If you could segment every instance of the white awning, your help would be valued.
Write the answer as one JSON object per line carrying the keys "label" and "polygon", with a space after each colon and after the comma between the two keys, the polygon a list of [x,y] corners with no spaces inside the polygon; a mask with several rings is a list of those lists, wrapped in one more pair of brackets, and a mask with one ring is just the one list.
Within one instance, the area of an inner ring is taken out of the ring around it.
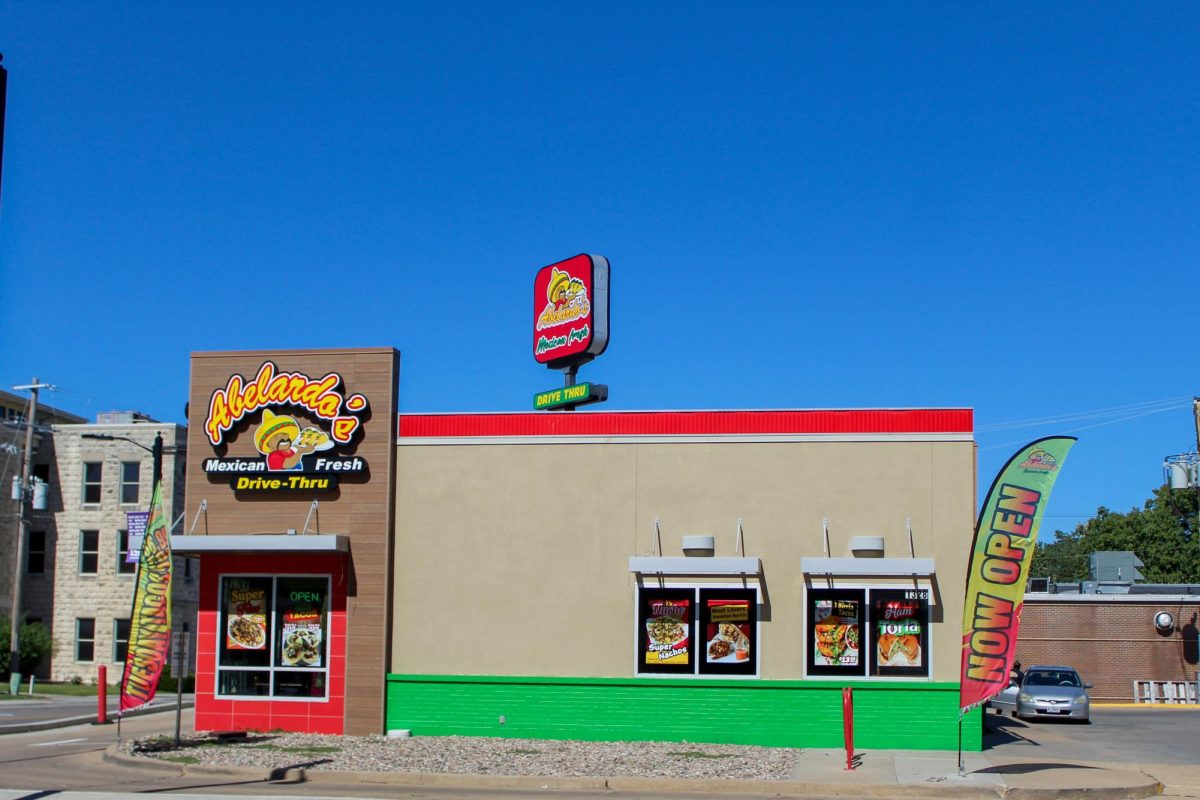
{"label": "white awning", "polygon": [[641,574],[699,576],[760,576],[762,571],[760,559],[751,557],[636,557],[629,557],[629,572]]}
{"label": "white awning", "polygon": [[228,535],[174,535],[170,537],[173,554],[184,555],[199,555],[207,553],[336,553],[349,551],[349,536],[337,534],[307,534],[299,535],[277,534],[250,534]]}
{"label": "white awning", "polygon": [[835,558],[815,557],[802,557],[801,562],[801,571],[806,574],[828,576],[930,576],[935,574],[935,563],[933,558],[866,558],[844,557]]}

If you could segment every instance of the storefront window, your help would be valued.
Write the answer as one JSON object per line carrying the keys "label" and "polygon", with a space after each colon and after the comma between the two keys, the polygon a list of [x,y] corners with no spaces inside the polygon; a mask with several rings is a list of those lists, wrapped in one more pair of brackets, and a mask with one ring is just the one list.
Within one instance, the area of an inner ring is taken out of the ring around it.
{"label": "storefront window", "polygon": [[218,656],[218,696],[241,696],[326,698],[329,580],[326,576],[281,577],[248,576],[222,576],[221,627]]}
{"label": "storefront window", "polygon": [[855,678],[871,676],[883,678],[926,677],[930,676],[929,647],[929,588],[873,588],[817,589],[808,590],[806,615],[807,673],[812,676]]}
{"label": "storefront window", "polygon": [[861,589],[813,589],[808,592],[807,625],[806,639],[808,645],[807,666],[809,675],[852,677],[864,675],[865,666],[860,647],[862,639],[865,598],[865,591]]}
{"label": "storefront window", "polygon": [[638,640],[639,644],[638,671],[645,673],[675,673],[692,674],[695,669],[694,648],[695,608],[695,589],[642,589],[639,594]]}
{"label": "storefront window", "polygon": [[637,670],[638,674],[727,675],[755,676],[758,671],[758,597],[755,589],[698,588],[661,588],[641,587],[638,594],[637,653]]}
{"label": "storefront window", "polygon": [[883,677],[929,677],[929,589],[870,589],[871,638],[870,675]]}

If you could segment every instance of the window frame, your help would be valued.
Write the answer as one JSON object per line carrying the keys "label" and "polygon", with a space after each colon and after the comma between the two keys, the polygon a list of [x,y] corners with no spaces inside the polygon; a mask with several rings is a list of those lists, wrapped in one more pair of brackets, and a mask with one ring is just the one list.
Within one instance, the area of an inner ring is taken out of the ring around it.
{"label": "window frame", "polygon": [[[904,583],[851,582],[817,586],[806,583],[803,593],[803,676],[804,680],[932,682],[933,678],[933,620],[936,596],[931,580],[920,579]],[[920,636],[921,645],[924,649],[922,666],[889,668],[886,673],[878,673],[877,659],[878,631],[873,613],[873,592],[925,592],[923,615],[919,621],[923,630]],[[814,593],[831,595],[859,595],[862,599],[859,622],[859,643],[860,663],[857,670],[842,669],[815,664],[815,644],[813,612]]]}
{"label": "window frame", "polygon": [[[44,530],[29,530],[27,535],[25,573],[27,575],[46,575],[46,558],[48,551],[48,532]],[[36,570],[31,569],[35,555],[41,557],[41,568]],[[41,548],[34,548],[35,536],[41,536]]]}
{"label": "window frame", "polygon": [[[141,461],[122,461],[120,464],[120,481],[118,489],[118,494],[120,505],[137,505],[140,499]],[[129,480],[125,470],[130,467],[136,468],[137,475],[133,480]],[[133,500],[126,499],[126,489],[132,487]]]}
{"label": "window frame", "polygon": [[[101,535],[99,529],[81,529],[79,533],[78,548],[77,571],[79,575],[98,575],[100,563],[100,549]],[[85,539],[88,534],[95,534],[95,549],[85,549]],[[94,563],[94,568],[90,570],[85,570],[85,558],[90,558]]]}
{"label": "window frame", "polygon": [[128,562],[127,558],[129,550],[129,543],[130,537],[128,529],[117,529],[116,549],[117,553],[116,564],[116,572],[118,576],[125,576],[132,577],[136,576],[138,566],[137,562]]}
{"label": "window frame", "polygon": [[[128,645],[131,632],[131,618],[113,618],[113,663],[124,663],[128,654]],[[122,622],[125,626],[125,637],[121,637],[121,628]],[[121,654],[122,646],[125,652]]]}
{"label": "window frame", "polygon": [[[218,576],[218,602],[217,645],[212,656],[214,675],[213,697],[225,700],[276,702],[330,703],[332,640],[330,633],[333,605],[332,588],[332,575],[328,573],[299,573],[277,574],[251,573],[223,573]],[[322,664],[318,667],[289,667],[276,665],[277,630],[282,631],[277,600],[280,581],[290,579],[323,580],[325,584],[324,614],[321,621],[324,640]],[[230,579],[265,579],[271,581],[268,595],[267,632],[266,648],[268,655],[267,666],[222,665],[221,658],[226,649],[223,644],[229,612],[226,603],[226,582]],[[323,695],[292,696],[275,694],[276,675],[299,672],[323,675]],[[266,674],[270,691],[264,695],[226,693],[222,692],[222,672],[254,672]]]}
{"label": "window frame", "polygon": [[[103,461],[84,461],[83,466],[81,504],[85,506],[97,506],[102,503],[103,491]],[[94,466],[96,470],[95,480],[90,480],[89,471]],[[89,489],[94,489],[96,500],[89,500]]]}
{"label": "window frame", "polygon": [[[75,628],[74,659],[76,663],[95,663],[96,628],[95,623],[95,618],[75,618]],[[83,623],[89,623],[91,626],[91,636],[86,638],[82,636]],[[81,648],[86,643],[91,651],[89,658],[81,658]]]}
{"label": "window frame", "polygon": [[[633,676],[637,678],[676,678],[710,680],[760,680],[762,671],[762,610],[763,598],[762,587],[757,584],[748,586],[743,582],[701,582],[681,580],[665,580],[649,586],[639,582],[635,587],[633,626]],[[708,594],[721,592],[753,594],[753,619],[747,623],[750,627],[751,668],[734,672],[715,669],[713,664],[706,667],[708,643],[702,605]],[[643,606],[643,594],[659,594],[665,599],[675,596],[681,597],[690,591],[691,605],[689,639],[693,645],[691,662],[686,665],[667,665],[651,670],[646,669],[643,645],[647,615]]]}

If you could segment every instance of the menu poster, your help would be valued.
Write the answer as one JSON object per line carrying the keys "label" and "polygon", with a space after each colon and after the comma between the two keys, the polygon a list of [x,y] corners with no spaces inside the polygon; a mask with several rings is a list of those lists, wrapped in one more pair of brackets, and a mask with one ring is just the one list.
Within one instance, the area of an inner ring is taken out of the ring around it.
{"label": "menu poster", "polygon": [[282,665],[292,667],[320,667],[322,658],[322,622],[320,609],[311,607],[299,607],[284,612],[282,619],[282,628],[280,640]]}
{"label": "menu poster", "polygon": [[872,632],[872,675],[925,676],[929,675],[928,654],[928,589],[872,589],[871,594]]}
{"label": "menu poster", "polygon": [[808,618],[809,636],[809,673],[817,675],[863,675],[865,665],[861,652],[864,594],[863,590],[814,590],[809,593],[810,601]]}
{"label": "menu poster", "polygon": [[646,623],[647,641],[647,663],[671,664],[676,663],[687,663],[690,647],[688,622],[690,601],[663,600],[651,603],[650,618]]}
{"label": "menu poster", "polygon": [[678,672],[689,673],[693,671],[693,652],[692,634],[695,603],[693,590],[681,590],[661,589],[643,592],[639,606],[639,626],[641,630],[639,649],[640,661],[639,670],[645,672]]}
{"label": "menu poster", "polygon": [[700,599],[704,638],[700,669],[701,674],[755,674],[757,658],[755,646],[757,596],[753,590],[701,590]]}
{"label": "menu poster", "polygon": [[230,587],[226,608],[226,650],[265,650],[267,645],[267,610],[266,605],[267,591],[262,588],[240,588]]}

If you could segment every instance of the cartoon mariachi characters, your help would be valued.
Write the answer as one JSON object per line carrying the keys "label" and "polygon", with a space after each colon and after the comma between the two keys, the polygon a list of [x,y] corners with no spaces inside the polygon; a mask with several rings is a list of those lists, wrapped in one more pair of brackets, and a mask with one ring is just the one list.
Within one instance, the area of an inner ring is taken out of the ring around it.
{"label": "cartoon mariachi characters", "polygon": [[296,420],[290,416],[274,414],[270,409],[264,409],[262,422],[255,431],[255,444],[258,450],[266,456],[268,469],[274,471],[302,469],[301,462],[303,456],[317,449],[317,443],[313,441],[311,436],[304,438]]}

